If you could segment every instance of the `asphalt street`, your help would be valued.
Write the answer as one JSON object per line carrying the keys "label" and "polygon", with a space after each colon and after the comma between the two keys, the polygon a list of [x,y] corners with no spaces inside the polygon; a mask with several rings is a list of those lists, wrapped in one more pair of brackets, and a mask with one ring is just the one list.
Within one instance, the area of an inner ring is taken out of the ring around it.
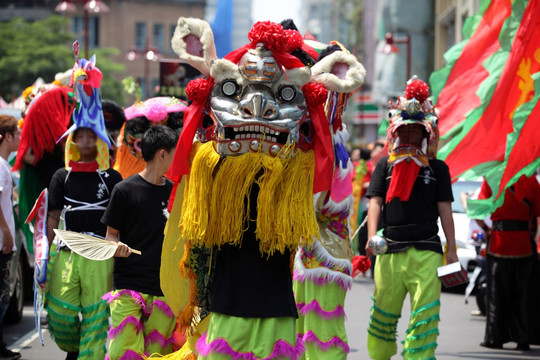
{"label": "asphalt street", "polygon": [[[465,305],[463,293],[443,292],[441,300],[441,321],[439,325],[440,334],[436,354],[437,360],[536,360],[540,359],[540,346],[531,346],[531,351],[525,352],[512,350],[516,344],[505,344],[505,349],[501,350],[486,349],[479,346],[484,334],[485,318],[471,315],[471,311],[476,310],[474,299]],[[351,350],[347,360],[364,360],[369,359],[366,347],[366,331],[369,318],[369,312],[372,304],[371,297],[374,287],[373,281],[369,278],[356,278],[353,287],[347,296],[345,309],[347,314],[346,326]],[[59,360],[65,358],[65,353],[61,352],[45,330],[44,337],[44,346],[41,346],[37,333],[34,329],[34,321],[32,305],[30,303],[25,306],[23,320],[19,324],[6,326],[4,334],[8,347],[21,352],[23,360]],[[404,337],[410,312],[408,300],[406,300],[398,328],[398,353],[393,359],[400,359],[401,341]]]}

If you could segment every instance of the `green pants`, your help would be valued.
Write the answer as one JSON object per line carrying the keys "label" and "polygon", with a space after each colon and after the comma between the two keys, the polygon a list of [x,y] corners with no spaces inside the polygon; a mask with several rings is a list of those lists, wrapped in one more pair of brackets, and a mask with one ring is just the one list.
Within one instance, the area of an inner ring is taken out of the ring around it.
{"label": "green pants", "polygon": [[[46,297],[46,307],[48,314],[49,329],[56,343],[61,350],[68,352],[79,352],[79,359],[104,359],[106,352],[107,331],[109,327],[109,309],[105,301],[100,298],[112,288],[112,281],[113,259],[102,261],[89,260],[68,250],[61,250],[50,258],[55,260],[51,270]],[[52,247],[51,251],[56,251],[56,247]]]}
{"label": "green pants", "polygon": [[442,266],[442,255],[431,251],[422,251],[411,248],[403,252],[388,254],[378,256],[374,271],[375,291],[373,296],[374,304],[372,308],[367,341],[370,358],[377,360],[388,360],[397,352],[396,337],[396,331],[398,320],[401,316],[402,306],[407,293],[410,295],[411,307],[411,313],[408,330],[403,345],[403,359],[435,359],[434,355],[437,345],[441,284],[437,276],[437,267]]}
{"label": "green pants", "polygon": [[299,359],[304,350],[303,342],[297,335],[294,317],[262,318],[244,318],[216,313],[212,313],[208,329],[197,342],[196,349],[199,355],[197,359],[212,360],[253,359],[275,359],[286,360]]}
{"label": "green pants", "polygon": [[155,353],[165,355],[172,352],[173,334],[176,318],[162,296],[155,296],[124,289],[111,292],[104,297],[109,300],[112,320],[112,327],[109,333],[111,340],[109,347],[109,360],[117,360],[122,358],[137,359],[143,359],[143,355],[148,356]]}

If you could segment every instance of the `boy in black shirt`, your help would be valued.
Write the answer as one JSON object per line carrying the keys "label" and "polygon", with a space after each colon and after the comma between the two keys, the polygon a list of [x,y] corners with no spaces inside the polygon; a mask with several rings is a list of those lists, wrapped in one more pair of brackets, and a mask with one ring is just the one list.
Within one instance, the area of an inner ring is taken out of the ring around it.
{"label": "boy in black shirt", "polygon": [[458,262],[456,250],[451,204],[453,200],[449,170],[444,162],[435,158],[438,139],[437,114],[428,98],[429,92],[427,85],[419,80],[410,79],[405,94],[391,111],[392,116],[388,130],[389,156],[381,158],[374,171],[366,196],[370,199],[368,210],[368,238],[376,235],[379,222],[382,216],[383,234],[388,242],[388,253],[378,256],[374,271],[375,289],[368,332],[368,349],[371,360],[388,360],[397,352],[396,339],[396,328],[406,294],[410,293],[411,305],[411,315],[402,353],[404,359],[433,359],[437,344],[441,283],[437,276],[437,267],[442,266],[442,249],[438,233],[437,217],[441,217],[441,223],[448,243],[447,263]]}
{"label": "boy in black shirt", "polygon": [[[142,138],[141,147],[146,167],[141,173],[132,176],[118,184],[113,192],[110,203],[102,219],[103,223],[107,225],[107,240],[118,243],[118,249],[115,255],[114,280],[116,290],[106,295],[111,307],[112,327],[108,336],[112,338],[108,356],[113,360],[129,356],[142,359],[141,354],[149,355],[155,352],[166,354],[171,352],[172,337],[175,321],[175,317],[166,302],[160,287],[160,267],[164,228],[168,217],[167,204],[173,184],[163,176],[167,171],[173,159],[178,136],[172,129],[159,125],[150,128]],[[142,251],[142,255],[131,255],[131,248]]]}
{"label": "boy in black shirt", "polygon": [[[109,311],[106,303],[100,298],[112,288],[112,275],[113,263],[112,259],[101,261],[91,260],[73,252],[63,243],[59,242],[57,251],[53,245],[50,252],[50,263],[54,262],[48,285],[47,306],[49,329],[60,349],[68,353],[67,359],[87,358],[92,359],[102,359],[106,352],[106,337]],[[47,232],[49,243],[54,239],[54,229],[59,228],[104,238],[107,229],[100,221],[115,185],[122,180],[118,172],[109,168],[108,148],[104,141],[98,137],[92,129],[83,127],[76,130],[67,140],[66,149],[68,156],[66,167],[56,171],[49,186]],[[82,323],[78,318],[82,312]]]}

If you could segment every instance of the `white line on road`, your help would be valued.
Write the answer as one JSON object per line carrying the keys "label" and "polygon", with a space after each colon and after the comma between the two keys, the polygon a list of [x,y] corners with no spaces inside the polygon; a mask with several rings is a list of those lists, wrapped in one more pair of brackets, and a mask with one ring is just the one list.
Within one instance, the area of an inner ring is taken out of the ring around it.
{"label": "white line on road", "polygon": [[[22,337],[16,342],[11,346],[11,350],[17,352],[18,352],[29,344],[37,338],[39,337],[39,332],[38,334],[37,330],[33,329]],[[45,328],[42,331],[43,335],[48,332]]]}

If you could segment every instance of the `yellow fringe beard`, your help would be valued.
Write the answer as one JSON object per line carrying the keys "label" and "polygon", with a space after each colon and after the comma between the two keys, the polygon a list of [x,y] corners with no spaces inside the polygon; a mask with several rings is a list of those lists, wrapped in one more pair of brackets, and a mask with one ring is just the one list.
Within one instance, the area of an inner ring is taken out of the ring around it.
{"label": "yellow fringe beard", "polygon": [[287,248],[293,251],[299,246],[312,243],[314,237],[318,237],[318,228],[313,201],[313,188],[315,160],[313,151],[304,152],[298,151],[293,157],[291,148],[285,148],[275,158],[261,153],[248,153],[238,156],[228,156],[221,159],[214,149],[212,141],[198,146],[191,168],[191,172],[186,185],[180,223],[183,236],[194,244],[212,247],[226,244],[241,245],[243,234],[246,230],[251,206],[249,196],[253,184],[256,183],[260,188],[257,201],[256,235],[261,253],[270,255],[277,251],[283,253]]}

